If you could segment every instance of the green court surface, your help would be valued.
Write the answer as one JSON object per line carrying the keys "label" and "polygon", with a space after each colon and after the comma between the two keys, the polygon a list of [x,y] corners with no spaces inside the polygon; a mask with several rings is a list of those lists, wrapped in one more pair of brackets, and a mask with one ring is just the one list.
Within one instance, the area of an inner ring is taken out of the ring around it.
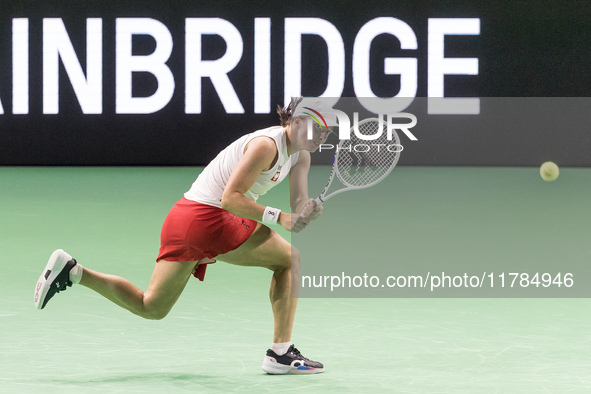
{"label": "green court surface", "polygon": [[[159,245],[159,230],[168,211],[199,174],[199,168],[15,168],[0,168],[0,249],[2,253],[0,283],[0,393],[56,393],[309,392],[494,393],[591,392],[591,303],[589,298],[534,298],[438,297],[422,298],[362,292],[327,297],[327,293],[306,296],[299,301],[293,341],[305,356],[325,363],[325,373],[306,376],[268,376],[261,369],[264,353],[270,345],[273,325],[268,298],[270,270],[230,266],[221,262],[209,267],[204,283],[192,278],[171,313],[161,321],[144,320],[123,310],[84,287],[76,286],[56,296],[42,312],[33,305],[34,286],[52,250],[63,248],[86,267],[125,277],[145,290],[150,278]],[[392,270],[418,262],[436,262],[439,270],[479,263],[497,264],[499,270],[524,261],[539,261],[546,271],[570,263],[582,268],[591,263],[591,209],[591,169],[563,168],[557,182],[542,182],[535,168],[448,168],[400,167],[373,189],[342,194],[327,202],[323,216],[293,241],[302,252],[302,271],[312,266],[323,266],[326,274],[362,261],[386,259]],[[287,182],[261,199],[261,203],[286,209]],[[327,176],[328,167],[314,167],[311,174],[311,195],[320,191]],[[582,275],[574,279],[580,288],[591,288]]]}

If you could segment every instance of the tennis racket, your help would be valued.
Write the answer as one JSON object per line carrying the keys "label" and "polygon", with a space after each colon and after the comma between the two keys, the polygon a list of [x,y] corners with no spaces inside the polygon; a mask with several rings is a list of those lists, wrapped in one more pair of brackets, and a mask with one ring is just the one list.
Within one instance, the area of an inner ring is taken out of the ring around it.
{"label": "tennis racket", "polygon": [[[346,191],[362,189],[373,186],[385,179],[397,164],[402,148],[396,131],[392,129],[392,139],[388,140],[385,128],[385,123],[376,118],[369,118],[358,122],[358,130],[360,134],[369,136],[378,134],[378,129],[382,127],[382,132],[379,138],[369,141],[363,140],[358,137],[352,127],[350,140],[341,140],[336,150],[329,179],[324,189],[316,200],[317,205],[322,205],[326,200]],[[338,189],[328,193],[330,187],[336,176],[344,187]]]}

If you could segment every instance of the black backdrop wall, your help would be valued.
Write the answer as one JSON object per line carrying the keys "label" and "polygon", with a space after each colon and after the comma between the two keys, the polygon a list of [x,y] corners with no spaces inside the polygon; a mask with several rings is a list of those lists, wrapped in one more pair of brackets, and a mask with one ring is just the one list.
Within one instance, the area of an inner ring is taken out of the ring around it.
{"label": "black backdrop wall", "polygon": [[[373,93],[381,98],[399,95],[403,84],[398,63],[386,59],[415,58],[402,72],[411,84],[410,96],[425,97],[437,91],[437,81],[442,77],[445,97],[481,97],[478,115],[440,115],[417,109],[417,141],[407,144],[400,164],[417,165],[539,165],[542,160],[554,160],[568,166],[591,166],[588,110],[591,87],[591,3],[572,1],[561,5],[553,1],[391,1],[273,2],[263,1],[119,2],[54,0],[50,2],[12,2],[0,8],[0,165],[204,165],[228,143],[248,132],[277,123],[274,106],[284,103],[285,94],[321,95],[331,81],[340,97],[360,96],[354,80],[368,79]],[[465,72],[466,64],[444,71],[438,65],[436,23],[439,18],[453,18],[446,29],[466,29],[470,32],[445,34],[445,58],[477,59],[476,72]],[[354,43],[367,35],[367,23],[381,18],[398,33],[375,34],[368,51],[369,76],[354,68],[355,58],[365,55]],[[289,39],[299,27],[303,32],[300,51]],[[305,34],[315,29],[323,31],[328,40],[317,34]],[[295,64],[301,67],[301,73],[288,70]],[[131,86],[126,89],[124,80],[131,75]],[[432,76],[433,71],[450,74]]]}

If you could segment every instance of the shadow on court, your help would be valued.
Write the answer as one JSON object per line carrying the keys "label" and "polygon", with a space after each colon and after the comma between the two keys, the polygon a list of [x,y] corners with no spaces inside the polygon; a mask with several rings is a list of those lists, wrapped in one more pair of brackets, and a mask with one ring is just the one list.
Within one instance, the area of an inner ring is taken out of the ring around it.
{"label": "shadow on court", "polygon": [[219,376],[198,374],[178,373],[165,373],[158,371],[135,374],[119,374],[109,375],[93,378],[89,378],[51,379],[46,382],[62,385],[67,385],[69,384],[79,386],[112,383],[129,383],[140,382],[144,384],[152,382],[158,384],[168,383],[177,384],[192,384],[203,385],[212,380],[219,381]]}

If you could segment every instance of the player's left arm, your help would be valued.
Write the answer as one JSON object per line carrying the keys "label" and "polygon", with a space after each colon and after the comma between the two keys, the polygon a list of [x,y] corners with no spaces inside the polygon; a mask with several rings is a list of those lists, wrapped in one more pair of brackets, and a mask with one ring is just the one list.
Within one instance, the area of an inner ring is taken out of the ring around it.
{"label": "player's left arm", "polygon": [[291,168],[289,176],[290,188],[290,203],[292,212],[302,214],[312,220],[317,219],[322,213],[323,207],[316,204],[314,199],[309,198],[308,191],[308,178],[311,162],[310,152],[306,151],[300,151],[297,162]]}

